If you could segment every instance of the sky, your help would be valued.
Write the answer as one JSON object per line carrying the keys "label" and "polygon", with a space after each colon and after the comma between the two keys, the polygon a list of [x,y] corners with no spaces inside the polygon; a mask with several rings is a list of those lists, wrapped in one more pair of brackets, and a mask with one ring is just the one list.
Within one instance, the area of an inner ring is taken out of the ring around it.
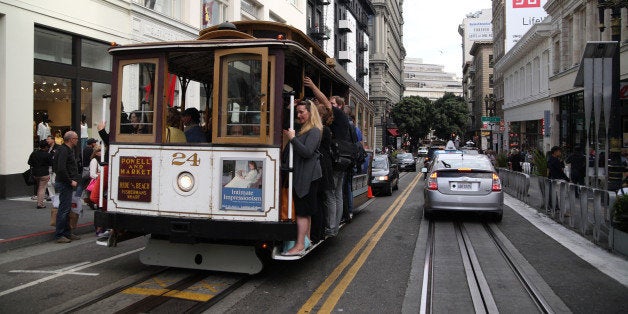
{"label": "sky", "polygon": [[445,65],[445,72],[456,73],[460,78],[462,74],[462,38],[458,33],[458,27],[467,14],[481,10],[491,8],[491,0],[437,0],[433,1],[423,0],[404,0],[403,7],[404,23],[403,28],[404,46],[406,50],[406,58],[423,58],[423,63]]}

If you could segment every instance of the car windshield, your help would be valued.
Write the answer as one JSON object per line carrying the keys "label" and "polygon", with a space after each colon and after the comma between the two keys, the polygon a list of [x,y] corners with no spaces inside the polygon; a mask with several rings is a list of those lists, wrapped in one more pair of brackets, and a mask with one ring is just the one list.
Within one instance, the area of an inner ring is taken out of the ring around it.
{"label": "car windshield", "polygon": [[372,164],[372,168],[375,169],[386,169],[388,168],[386,159],[382,158],[377,158],[373,160]]}
{"label": "car windshield", "polygon": [[397,155],[397,159],[413,159],[413,155],[410,153],[402,153]]}
{"label": "car windshield", "polygon": [[492,171],[492,166],[490,161],[481,159],[467,159],[461,158],[451,159],[444,159],[438,160],[438,162],[436,165],[436,170],[445,169],[452,169],[467,168],[477,170]]}

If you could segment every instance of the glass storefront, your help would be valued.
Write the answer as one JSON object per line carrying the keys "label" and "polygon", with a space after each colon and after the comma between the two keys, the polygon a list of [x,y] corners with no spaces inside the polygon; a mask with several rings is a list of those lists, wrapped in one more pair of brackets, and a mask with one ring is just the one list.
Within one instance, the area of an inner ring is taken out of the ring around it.
{"label": "glass storefront", "polygon": [[72,52],[72,36],[70,35],[64,34],[50,30],[41,28],[35,28],[35,35],[34,39],[35,51],[35,58],[37,59],[61,63],[68,64],[72,64],[73,55]]}
{"label": "glass storefront", "polygon": [[543,136],[541,126],[542,125],[541,120],[529,120],[527,121],[522,121],[510,122],[509,127],[509,142],[510,148],[516,148],[520,150],[526,151],[529,149],[535,150],[533,149],[543,150]]}
{"label": "glass storefront", "polygon": [[85,39],[81,39],[81,67],[100,69],[106,71],[111,71],[112,67],[112,58],[109,54],[107,50],[109,47],[109,45]]}
{"label": "glass storefront", "polygon": [[[586,146],[587,142],[587,137],[584,110],[584,96],[583,92],[579,92],[559,97],[559,113],[560,145],[567,153],[572,151],[575,147],[583,151]],[[592,113],[589,128],[589,145],[591,151],[596,149],[600,152],[606,151],[606,127],[604,124],[604,112],[600,112],[600,118],[597,133],[595,127],[595,120]]]}
{"label": "glass storefront", "polygon": [[[52,136],[60,136],[66,130],[70,129],[72,124],[71,117],[71,100],[72,84],[71,80],[57,77],[34,75],[34,84],[33,88],[34,96],[34,126],[40,123],[47,117]],[[34,140],[42,140],[39,137]]]}
{"label": "glass storefront", "polygon": [[111,77],[112,57],[107,53],[108,44],[80,37],[41,27],[35,27],[35,61],[35,72],[33,78],[34,107],[33,116],[33,144],[36,145],[39,138],[37,131],[37,125],[47,118],[51,134],[61,137],[66,130],[75,130],[80,136],[80,128],[81,116],[85,115],[88,128],[88,137],[97,137],[97,131],[93,131],[97,122],[101,121],[103,117],[102,106],[102,94],[110,94],[111,88],[110,83]]}

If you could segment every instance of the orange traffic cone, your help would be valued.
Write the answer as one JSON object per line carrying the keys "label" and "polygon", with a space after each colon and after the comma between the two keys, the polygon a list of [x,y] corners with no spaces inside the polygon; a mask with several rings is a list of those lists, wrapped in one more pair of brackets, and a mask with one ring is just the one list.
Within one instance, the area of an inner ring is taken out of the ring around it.
{"label": "orange traffic cone", "polygon": [[367,193],[367,198],[369,198],[369,199],[374,197],[373,195],[371,186],[368,186]]}

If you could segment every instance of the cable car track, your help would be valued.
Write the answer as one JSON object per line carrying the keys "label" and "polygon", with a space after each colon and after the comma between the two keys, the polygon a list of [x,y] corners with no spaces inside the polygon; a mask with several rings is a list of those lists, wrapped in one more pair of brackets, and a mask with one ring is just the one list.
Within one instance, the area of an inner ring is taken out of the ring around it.
{"label": "cable car track", "polygon": [[[481,262],[485,257],[481,256],[473,245],[473,240],[477,241],[481,238],[475,233],[475,237],[467,231],[466,224],[461,222],[452,222],[459,252],[440,252],[441,256],[446,255],[448,259],[441,259],[443,263],[451,263],[452,256],[459,254],[459,260],[464,272],[469,295],[476,313],[499,313],[500,309],[490,285],[491,281],[485,274],[481,266]],[[520,289],[531,301],[540,313],[554,313],[552,308],[532,281],[526,274],[522,267],[515,259],[507,246],[502,242],[488,223],[482,223],[481,228],[474,231],[482,230],[486,233],[481,236],[486,236],[492,240],[487,242],[494,244],[494,248],[501,257],[506,265],[502,269],[509,269],[520,285]],[[438,293],[436,283],[441,283],[441,290],[443,281],[448,279],[439,276],[435,270],[435,265],[439,265],[439,261],[436,257],[438,248],[437,223],[431,220],[428,225],[426,252],[424,261],[423,278],[421,290],[420,313],[430,313],[435,310],[438,301],[435,297]],[[445,232],[450,225],[439,222],[440,232]],[[472,222],[469,226],[475,228],[481,226]],[[462,282],[448,283],[454,285],[462,285]],[[446,238],[439,241],[446,241]]]}
{"label": "cable car track", "polygon": [[[225,273],[201,270],[184,270],[168,267],[164,267],[148,275],[142,277],[129,284],[114,288],[101,294],[94,298],[60,312],[65,313],[84,313],[98,311],[102,311],[103,307],[110,311],[117,313],[145,313],[153,311],[188,313],[200,313],[210,308],[240,287],[250,279],[251,275]],[[210,293],[198,293],[198,285],[214,286]],[[160,289],[141,288],[149,282],[163,283]],[[212,285],[210,281],[228,281],[227,285],[223,283]],[[184,271],[184,274],[176,274]]]}

